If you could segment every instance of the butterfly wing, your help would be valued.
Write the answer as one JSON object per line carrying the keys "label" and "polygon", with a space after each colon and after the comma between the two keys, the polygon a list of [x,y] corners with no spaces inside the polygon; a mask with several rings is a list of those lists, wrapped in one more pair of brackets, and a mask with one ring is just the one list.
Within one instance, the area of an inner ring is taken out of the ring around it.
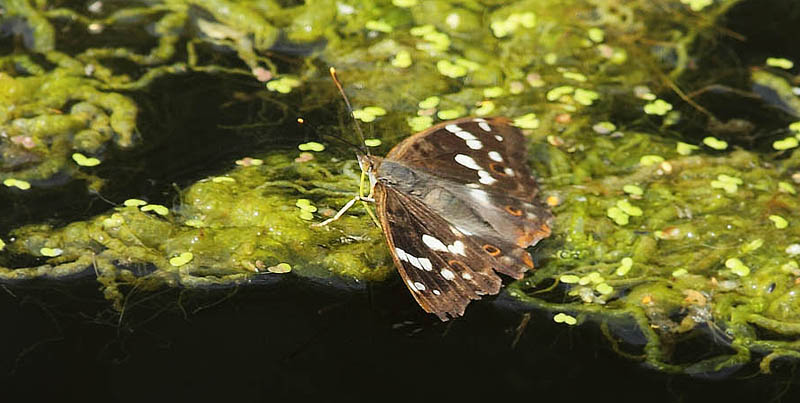
{"label": "butterfly wing", "polygon": [[[443,123],[408,138],[392,149],[385,159],[380,176],[391,176],[392,163],[414,170],[416,178],[437,178],[438,183],[444,180],[449,182],[448,191],[461,200],[464,205],[471,206],[474,214],[455,218],[452,213],[454,203],[423,195],[424,200],[436,212],[446,217],[457,226],[486,239],[492,245],[521,259],[528,267],[532,267],[530,256],[517,249],[532,245],[549,235],[552,215],[537,199],[538,187],[527,164],[526,142],[522,133],[505,118],[464,118]],[[410,184],[414,189],[400,189],[405,192],[418,192],[420,188],[431,189],[430,185],[421,186]],[[396,182],[398,187],[409,184],[409,180],[404,179]],[[517,278],[522,275],[511,270],[507,274]],[[402,168],[393,170],[402,174]]]}
{"label": "butterfly wing", "polygon": [[479,299],[481,295],[498,293],[502,282],[492,269],[499,264],[492,256],[484,252],[474,239],[459,231],[446,220],[429,208],[419,199],[378,182],[374,190],[378,216],[382,226],[395,264],[404,282],[419,305],[427,312],[436,314],[443,321],[463,315],[465,309],[470,300]]}
{"label": "butterfly wing", "polygon": [[511,125],[510,119],[505,118],[465,118],[441,123],[406,139],[393,148],[387,156],[386,160],[399,162],[410,167],[422,169],[453,181],[489,191],[507,195],[523,201],[533,202],[538,192],[538,187],[527,164],[527,148],[525,139],[519,129]]}

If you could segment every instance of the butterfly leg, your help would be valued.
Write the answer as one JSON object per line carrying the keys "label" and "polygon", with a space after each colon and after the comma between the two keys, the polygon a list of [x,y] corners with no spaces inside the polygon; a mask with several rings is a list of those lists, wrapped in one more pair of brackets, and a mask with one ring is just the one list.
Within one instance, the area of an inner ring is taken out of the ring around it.
{"label": "butterfly leg", "polygon": [[312,224],[313,227],[320,227],[325,226],[337,220],[358,201],[367,202],[372,202],[376,201],[373,198],[357,195],[349,201],[332,217],[322,222]]}

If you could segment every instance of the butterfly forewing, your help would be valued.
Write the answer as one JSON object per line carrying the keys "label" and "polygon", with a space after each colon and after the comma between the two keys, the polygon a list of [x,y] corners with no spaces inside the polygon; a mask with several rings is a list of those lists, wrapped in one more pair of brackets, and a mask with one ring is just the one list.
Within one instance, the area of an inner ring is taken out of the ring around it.
{"label": "butterfly forewing", "polygon": [[491,255],[485,253],[475,240],[459,231],[445,219],[425,205],[420,199],[400,192],[379,182],[374,191],[378,214],[395,264],[406,285],[415,299],[425,311],[436,314],[442,320],[463,315],[465,308],[470,301],[486,294],[495,294],[500,290],[501,280],[492,270],[497,263]]}
{"label": "butterfly forewing", "polygon": [[408,166],[423,169],[467,186],[503,193],[524,201],[533,202],[539,190],[527,164],[526,142],[522,133],[505,118],[464,118],[439,124],[406,139],[391,150],[385,159],[402,163]]}

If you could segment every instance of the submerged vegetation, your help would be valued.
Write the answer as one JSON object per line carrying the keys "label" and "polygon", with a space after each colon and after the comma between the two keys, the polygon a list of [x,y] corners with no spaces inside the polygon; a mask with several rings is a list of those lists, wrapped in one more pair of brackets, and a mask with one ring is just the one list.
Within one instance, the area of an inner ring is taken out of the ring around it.
{"label": "submerged vegetation", "polygon": [[[57,192],[64,182],[84,181],[86,192],[101,192],[115,176],[101,169],[123,154],[144,146],[138,127],[143,112],[134,95],[154,89],[155,80],[196,73],[260,83],[259,93],[285,112],[300,93],[305,107],[283,114],[286,121],[335,101],[332,85],[325,81],[326,66],[336,65],[355,106],[355,115],[373,136],[366,143],[380,154],[412,132],[461,116],[509,116],[530,138],[530,161],[556,218],[553,236],[536,247],[537,269],[504,290],[524,310],[534,310],[564,326],[598,322],[616,350],[664,371],[703,374],[732,370],[758,359],[765,373],[776,359],[800,356],[800,212],[797,189],[800,178],[800,82],[793,61],[777,54],[722,75],[696,51],[713,49],[717,37],[742,38],[720,25],[726,14],[747,1],[673,0],[619,2],[614,0],[532,1],[308,1],[294,7],[271,1],[180,0],[56,4],[35,0],[10,0],[0,9],[11,52],[0,60],[0,189],[10,200],[27,192]],[[40,223],[0,232],[0,278],[5,283],[37,278],[63,278],[80,273],[96,275],[103,294],[120,310],[127,290],[136,288],[233,286],[247,282],[272,282],[293,275],[352,286],[385,279],[394,272],[380,233],[360,207],[324,229],[309,226],[330,216],[356,192],[360,173],[357,163],[325,138],[287,139],[297,148],[258,151],[230,159],[230,169],[196,181],[163,200],[144,200],[141,194],[129,194],[104,214],[54,227],[42,211]],[[710,339],[719,345],[715,353],[680,359],[673,354],[682,345]],[[730,104],[764,113],[729,115]],[[342,138],[348,126],[337,123],[334,128]]]}

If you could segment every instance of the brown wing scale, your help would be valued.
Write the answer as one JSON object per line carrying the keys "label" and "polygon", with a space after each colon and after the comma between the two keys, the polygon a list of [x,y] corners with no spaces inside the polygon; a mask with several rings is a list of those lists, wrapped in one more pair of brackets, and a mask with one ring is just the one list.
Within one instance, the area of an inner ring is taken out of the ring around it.
{"label": "brown wing scale", "polygon": [[493,268],[500,265],[493,256],[483,249],[479,239],[463,234],[419,200],[379,183],[375,187],[374,196],[378,207],[377,212],[395,264],[404,282],[419,305],[427,312],[436,314],[442,320],[463,315],[465,309],[470,300],[479,299],[481,295],[498,293],[501,285],[501,279],[494,273]]}

